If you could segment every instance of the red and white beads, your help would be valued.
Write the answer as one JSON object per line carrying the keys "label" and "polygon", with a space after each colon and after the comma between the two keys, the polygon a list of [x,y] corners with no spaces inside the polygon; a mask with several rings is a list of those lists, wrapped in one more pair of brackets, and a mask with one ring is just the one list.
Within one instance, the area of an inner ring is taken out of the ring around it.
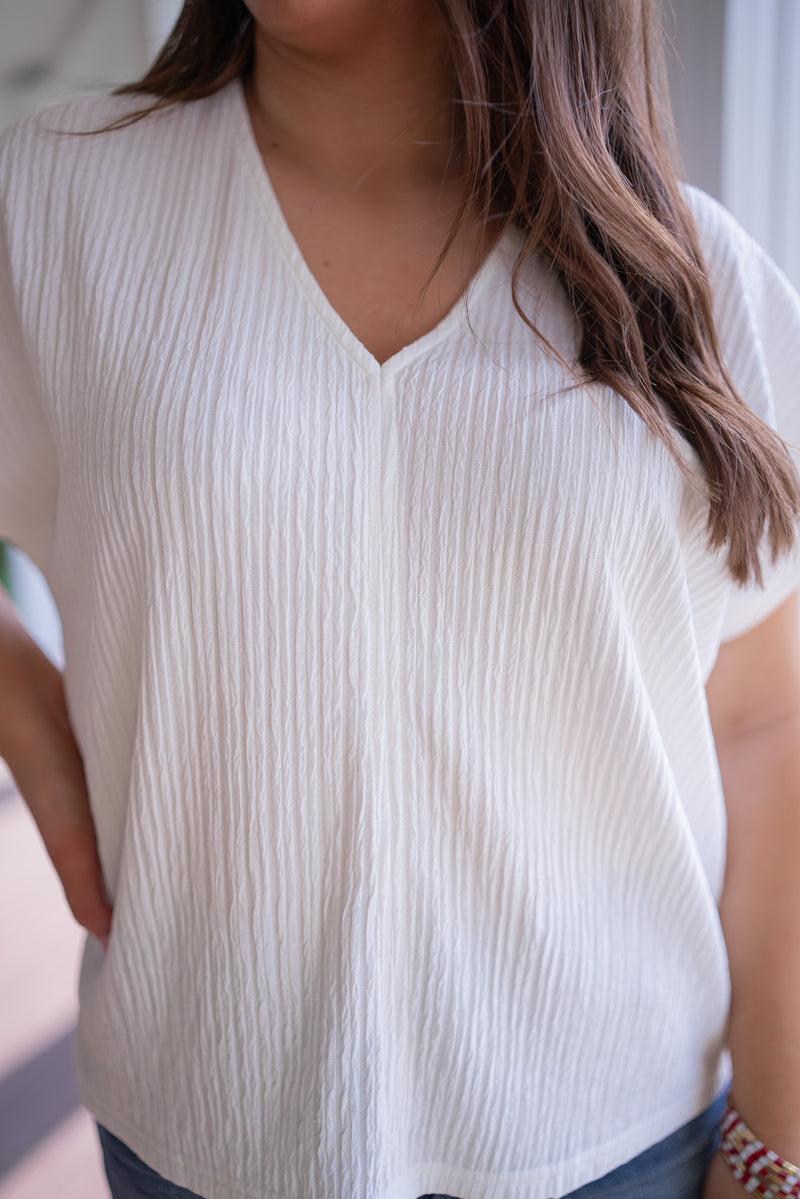
{"label": "red and white beads", "polygon": [[773,1199],[784,1196],[800,1196],[800,1168],[784,1160],[772,1150],[766,1148],[742,1120],[737,1110],[728,1103],[721,1125],[721,1151],[734,1176],[747,1192]]}

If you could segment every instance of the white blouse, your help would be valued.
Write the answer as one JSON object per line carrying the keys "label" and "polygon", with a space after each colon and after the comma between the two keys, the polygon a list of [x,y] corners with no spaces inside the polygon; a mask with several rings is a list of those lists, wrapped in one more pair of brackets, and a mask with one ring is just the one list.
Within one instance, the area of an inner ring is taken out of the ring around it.
{"label": "white blouse", "polygon": [[[211,1199],[412,1199],[430,1191],[472,1199],[543,1199],[570,1191],[624,1162],[698,1114],[728,1080],[729,971],[717,907],[725,866],[726,814],[704,691],[720,642],[757,624],[800,583],[798,553],[767,569],[767,587],[738,589],[705,541],[706,502],[628,405],[604,385],[576,389],[513,310],[509,276],[520,234],[506,233],[462,298],[436,327],[380,365],[332,309],[293,240],[255,142],[239,79],[208,99],[174,107],[124,130],[78,139],[51,130],[93,128],[143,101],[113,95],[72,100],[15,124],[0,137],[3,239],[0,279],[0,532],[41,567],[63,622],[67,700],[84,765],[114,917],[108,954],[88,935],[79,979],[80,1015],[74,1046],[81,1097],[90,1112],[162,1175]],[[725,358],[744,400],[800,445],[800,299],[778,267],[714,198],[686,184],[705,248]],[[577,327],[563,292],[531,257],[522,281],[529,314],[566,357],[577,354]]]}

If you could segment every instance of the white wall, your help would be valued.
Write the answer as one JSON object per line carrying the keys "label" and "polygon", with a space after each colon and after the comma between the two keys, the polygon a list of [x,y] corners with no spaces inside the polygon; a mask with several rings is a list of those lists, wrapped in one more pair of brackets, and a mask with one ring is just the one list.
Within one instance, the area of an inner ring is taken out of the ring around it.
{"label": "white wall", "polygon": [[8,124],[29,112],[43,108],[75,95],[107,90],[142,73],[147,64],[145,0],[0,0],[0,27],[4,33],[0,45],[0,126]]}
{"label": "white wall", "polygon": [[794,284],[800,289],[800,53],[800,2],[791,0],[728,0],[725,33],[725,69],[723,95],[721,199],[782,267]]}
{"label": "white wall", "polygon": [[672,107],[687,181],[720,198],[721,186],[721,140],[726,12],[726,0],[664,0],[664,26],[667,37],[666,53]]}
{"label": "white wall", "polygon": [[675,45],[668,55],[671,94],[687,179],[717,197],[776,260],[796,287],[800,288],[800,44],[800,0],[665,0],[665,26]]}
{"label": "white wall", "polygon": [[165,40],[177,19],[182,7],[182,0],[145,0],[144,7],[144,13],[147,44],[154,54],[157,49]]}

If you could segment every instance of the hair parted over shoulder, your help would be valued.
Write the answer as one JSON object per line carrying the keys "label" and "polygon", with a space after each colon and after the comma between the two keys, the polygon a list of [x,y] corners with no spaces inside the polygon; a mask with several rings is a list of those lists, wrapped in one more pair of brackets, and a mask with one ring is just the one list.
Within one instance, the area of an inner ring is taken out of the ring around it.
{"label": "hair parted over shoulder", "polygon": [[[693,487],[697,483],[680,450],[678,434],[697,451],[708,505],[707,536],[710,549],[727,546],[727,568],[737,583],[763,582],[758,550],[766,528],[773,562],[793,546],[800,509],[800,482],[785,442],[741,399],[725,366],[714,324],[712,294],[694,220],[680,186],[681,164],[668,96],[660,0],[435,0],[448,28],[464,131],[465,195],[426,285],[427,289],[451,246],[473,200],[494,242],[511,222],[525,234],[511,277],[515,309],[549,352],[564,361],[523,312],[518,296],[518,279],[528,253],[539,253],[564,289],[581,328],[578,363],[565,364],[579,383],[598,382],[611,387],[664,443]],[[153,102],[91,133],[121,128],[169,105],[207,97],[252,68],[255,22],[242,0],[187,0],[162,50],[142,79],[115,89],[114,94],[143,94]]]}

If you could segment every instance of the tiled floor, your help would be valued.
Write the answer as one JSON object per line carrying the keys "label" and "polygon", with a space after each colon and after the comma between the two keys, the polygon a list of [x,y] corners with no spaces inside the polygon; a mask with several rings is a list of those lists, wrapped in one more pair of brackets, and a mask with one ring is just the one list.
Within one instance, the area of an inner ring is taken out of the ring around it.
{"label": "tiled floor", "polygon": [[15,789],[4,763],[0,760],[0,1027],[0,1199],[109,1199],[93,1119],[78,1101],[69,1056],[69,1036],[77,1015],[77,976],[84,934],[72,917],[33,820]]}

